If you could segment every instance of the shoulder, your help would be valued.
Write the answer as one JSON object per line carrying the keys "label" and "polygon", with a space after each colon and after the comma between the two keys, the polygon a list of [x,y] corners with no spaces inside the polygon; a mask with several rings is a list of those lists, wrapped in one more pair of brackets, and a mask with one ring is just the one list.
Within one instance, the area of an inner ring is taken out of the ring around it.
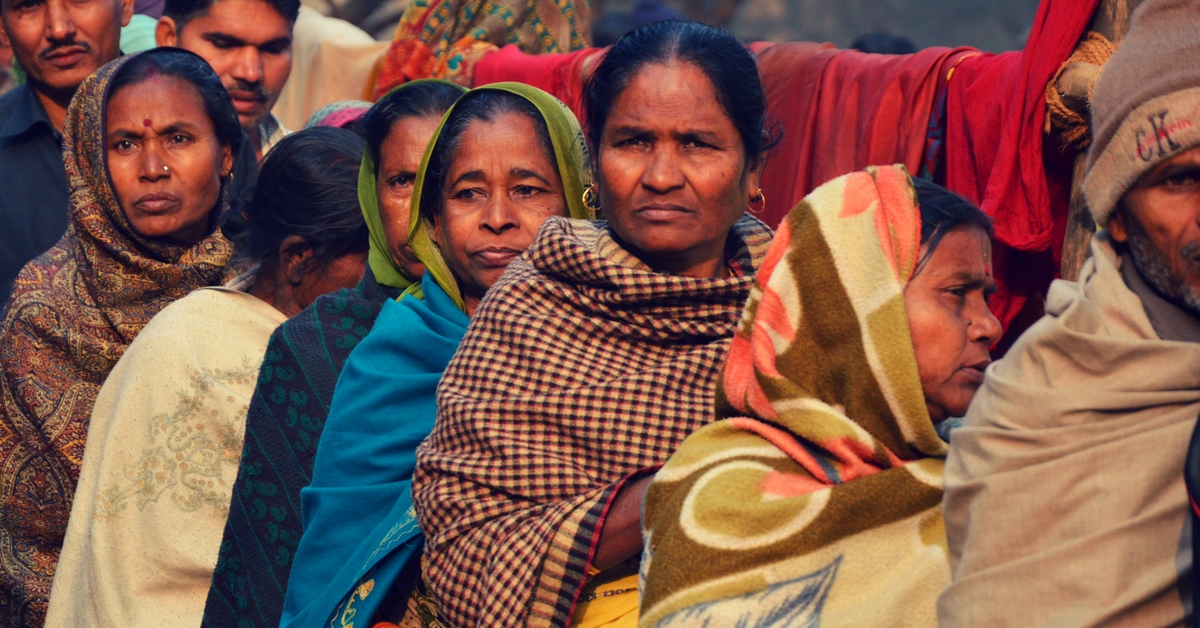
{"label": "shoulder", "polygon": [[135,340],[138,344],[166,342],[173,344],[206,343],[216,341],[233,342],[247,333],[263,337],[263,343],[286,318],[283,314],[268,304],[246,293],[219,287],[208,287],[195,290],[168,305],[152,318]]}
{"label": "shoulder", "polygon": [[24,96],[21,92],[27,88],[27,86],[19,86],[0,97],[0,128],[11,117]]}

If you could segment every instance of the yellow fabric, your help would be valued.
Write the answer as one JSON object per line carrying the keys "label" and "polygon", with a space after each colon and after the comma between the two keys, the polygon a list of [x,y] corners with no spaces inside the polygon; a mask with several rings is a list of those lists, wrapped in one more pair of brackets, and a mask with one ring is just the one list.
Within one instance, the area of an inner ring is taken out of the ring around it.
{"label": "yellow fabric", "polygon": [[[611,575],[602,573],[585,588],[581,598],[585,598],[592,594],[598,596],[590,601],[579,601],[571,625],[575,628],[636,628],[638,620],[638,577],[636,573],[628,574],[626,569],[614,569],[608,570],[615,573]],[[624,590],[625,592],[608,596],[603,593]]]}

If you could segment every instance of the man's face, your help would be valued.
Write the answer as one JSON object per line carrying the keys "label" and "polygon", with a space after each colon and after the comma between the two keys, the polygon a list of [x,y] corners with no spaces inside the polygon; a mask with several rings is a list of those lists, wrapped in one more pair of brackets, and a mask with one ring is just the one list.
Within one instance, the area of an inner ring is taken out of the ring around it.
{"label": "man's face", "polygon": [[131,20],[134,0],[0,0],[0,20],[3,26],[0,38],[8,44],[34,87],[43,92],[52,92],[69,97],[84,79],[101,66],[119,56],[120,28]]}
{"label": "man's face", "polygon": [[292,62],[292,23],[265,0],[217,0],[206,12],[191,19],[180,28],[168,17],[162,18],[155,33],[158,44],[182,47],[201,56],[213,67],[232,98],[242,126],[252,137],[256,137],[255,127],[272,108],[279,96],[290,73]]}
{"label": "man's face", "polygon": [[1136,268],[1145,280],[1161,294],[1196,314],[1200,314],[1200,146],[1164,161],[1148,172],[1122,197],[1121,205],[1110,220],[1109,230],[1116,241],[1128,243]]}

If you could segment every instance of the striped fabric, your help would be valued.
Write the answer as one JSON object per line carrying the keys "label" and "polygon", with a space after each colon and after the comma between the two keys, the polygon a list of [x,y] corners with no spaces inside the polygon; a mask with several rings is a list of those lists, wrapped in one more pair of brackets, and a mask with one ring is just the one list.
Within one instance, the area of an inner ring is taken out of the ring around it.
{"label": "striped fabric", "polygon": [[730,234],[727,260],[738,276],[701,279],[653,273],[617,246],[604,223],[552,218],[544,224],[533,246],[509,268],[478,309],[460,349],[440,382],[437,426],[419,451],[414,493],[419,522],[427,537],[423,573],[448,623],[458,626],[567,626],[591,560],[605,510],[622,482],[644,469],[660,465],[688,434],[709,420],[720,367],[756,270],[772,234],[760,221],[746,215]]}
{"label": "striped fabric", "polygon": [[936,626],[936,596],[950,580],[941,510],[941,472],[948,447],[937,435],[926,409],[908,326],[902,290],[914,271],[920,245],[920,221],[913,188],[904,167],[890,165],[844,176],[816,189],[785,218],[763,265],[728,357],[717,402],[718,421],[692,434],[659,472],[646,495],[641,626]]}

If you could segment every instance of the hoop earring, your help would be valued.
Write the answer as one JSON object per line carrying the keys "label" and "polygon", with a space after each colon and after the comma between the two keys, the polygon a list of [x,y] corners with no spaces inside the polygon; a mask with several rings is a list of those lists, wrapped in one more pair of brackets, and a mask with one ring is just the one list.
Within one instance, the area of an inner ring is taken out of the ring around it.
{"label": "hoop earring", "polygon": [[[761,188],[759,188],[754,196],[752,196],[749,202],[748,209],[752,214],[757,215],[764,211],[765,211],[766,205],[765,194]],[[753,206],[756,202],[760,204],[757,209]]]}
{"label": "hoop earring", "polygon": [[582,203],[589,209],[596,211],[600,209],[600,203],[594,185],[590,185],[585,188],[582,197]]}

